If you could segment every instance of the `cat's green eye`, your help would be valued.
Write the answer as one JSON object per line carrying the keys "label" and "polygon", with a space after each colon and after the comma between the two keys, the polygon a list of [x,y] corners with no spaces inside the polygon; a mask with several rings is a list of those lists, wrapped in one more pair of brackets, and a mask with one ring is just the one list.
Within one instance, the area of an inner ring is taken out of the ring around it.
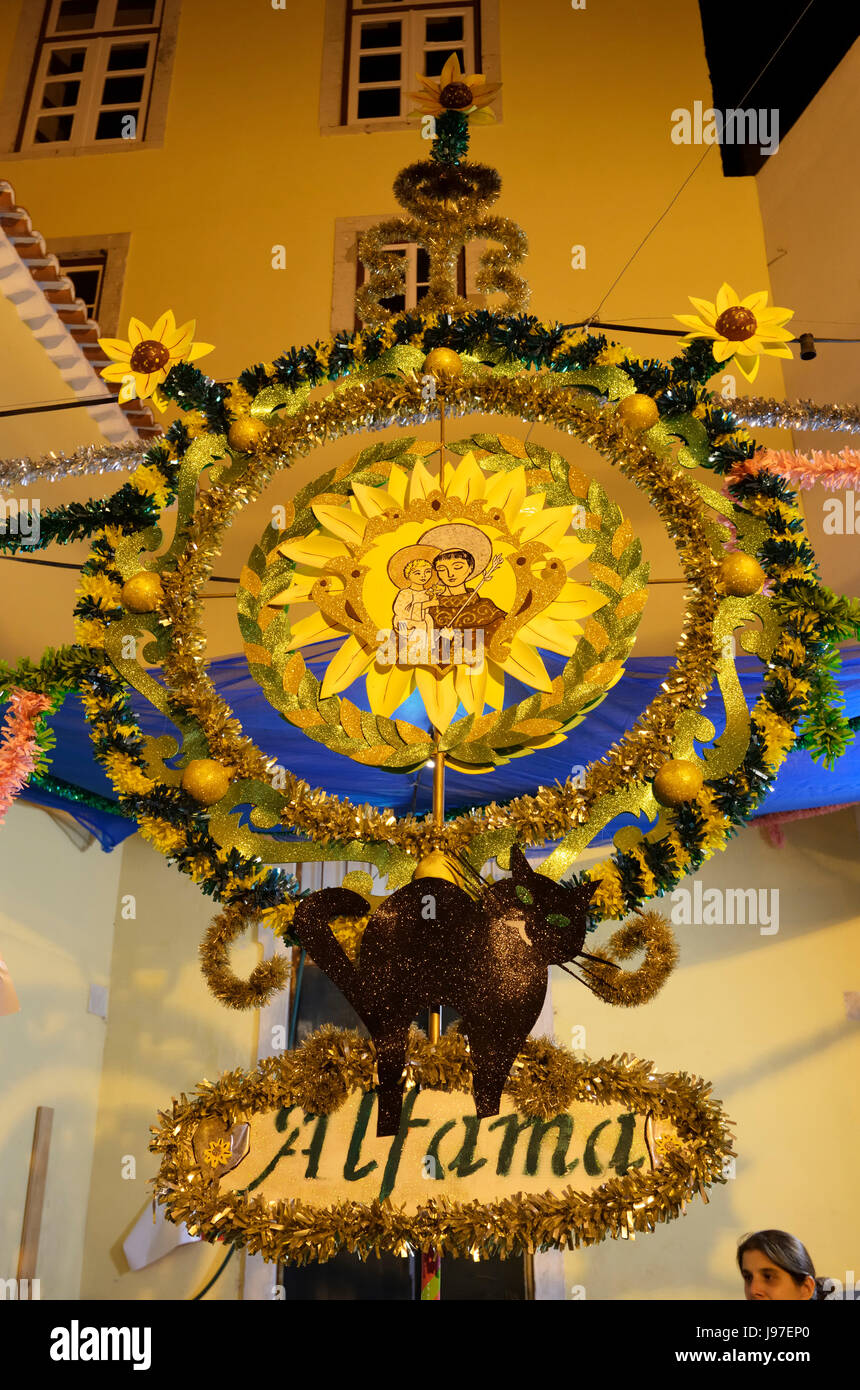
{"label": "cat's green eye", "polygon": [[564,915],[559,913],[552,913],[547,916],[546,921],[551,925],[560,928],[569,927],[571,919]]}
{"label": "cat's green eye", "polygon": [[515,894],[520,901],[529,906],[533,905],[534,900],[532,894],[524,887],[518,884],[515,888]]}

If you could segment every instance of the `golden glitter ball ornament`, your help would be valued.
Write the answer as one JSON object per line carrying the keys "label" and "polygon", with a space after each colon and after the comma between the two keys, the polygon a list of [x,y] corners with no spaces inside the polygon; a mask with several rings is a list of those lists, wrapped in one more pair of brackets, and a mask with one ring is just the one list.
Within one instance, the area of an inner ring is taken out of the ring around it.
{"label": "golden glitter ball ornament", "polygon": [[447,348],[442,347],[431,350],[425,359],[423,366],[424,373],[432,375],[438,378],[451,378],[461,375],[463,368],[462,360],[457,352]]}
{"label": "golden glitter ball ornament", "polygon": [[658,771],[653,780],[652,787],[655,798],[662,806],[677,807],[696,798],[703,788],[703,778],[700,765],[692,761],[679,759],[667,762]]}
{"label": "golden glitter ball ornament", "polygon": [[121,592],[121,602],[126,609],[138,613],[148,613],[156,610],[164,600],[164,593],[161,578],[157,573],[150,571],[140,571],[124,583]]}
{"label": "golden glitter ball ornament", "polygon": [[268,426],[261,420],[252,416],[245,416],[234,421],[230,426],[228,432],[228,442],[231,448],[239,452],[248,453],[261,441],[268,431]]}
{"label": "golden glitter ball ornament", "polygon": [[231,779],[230,772],[220,763],[212,759],[205,758],[192,760],[182,772],[181,787],[198,802],[207,806],[212,805],[221,800],[228,790]]}
{"label": "golden glitter ball ornament", "polygon": [[659,421],[659,412],[655,401],[649,396],[637,392],[624,398],[619,404],[617,412],[620,418],[628,428],[639,432],[649,429]]}
{"label": "golden glitter ball ornament", "polygon": [[720,565],[720,580],[725,593],[731,596],[749,596],[758,592],[767,578],[764,571],[755,558],[743,552],[732,552],[724,557]]}
{"label": "golden glitter ball ornament", "polygon": [[413,879],[434,878],[442,879],[462,886],[462,876],[444,853],[438,850],[433,850],[420,860],[413,874]]}

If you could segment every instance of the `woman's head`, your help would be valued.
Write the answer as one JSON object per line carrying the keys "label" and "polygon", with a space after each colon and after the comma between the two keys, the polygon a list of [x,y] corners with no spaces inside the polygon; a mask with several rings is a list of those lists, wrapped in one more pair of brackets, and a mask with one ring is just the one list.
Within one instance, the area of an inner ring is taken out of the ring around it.
{"label": "woman's head", "polygon": [[815,1298],[818,1291],[815,1269],[808,1251],[796,1237],[780,1230],[763,1230],[745,1237],[738,1246],[737,1261],[744,1280],[746,1300],[801,1301]]}

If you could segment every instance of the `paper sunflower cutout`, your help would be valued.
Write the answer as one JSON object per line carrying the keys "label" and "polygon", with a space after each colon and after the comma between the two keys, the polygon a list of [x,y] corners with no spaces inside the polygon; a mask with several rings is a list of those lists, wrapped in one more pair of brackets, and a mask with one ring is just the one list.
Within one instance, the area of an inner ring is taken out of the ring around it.
{"label": "paper sunflower cutout", "polygon": [[446,110],[462,113],[470,123],[491,123],[496,119],[491,111],[486,109],[493,98],[501,88],[501,83],[487,83],[485,77],[479,74],[463,74],[457,55],[453,53],[445,63],[439,78],[435,80],[416,74],[423,91],[407,94],[420,105],[409,115],[416,116],[441,116]]}
{"label": "paper sunflower cutout", "polygon": [[720,363],[733,359],[743,376],[751,383],[757,377],[761,357],[767,355],[792,359],[793,354],[787,344],[794,336],[785,326],[792,316],[793,310],[773,306],[767,307],[768,291],[753,293],[741,301],[731,286],[724,282],[713,303],[690,296],[690,302],[698,311],[698,315],[673,315],[691,331],[682,341],[688,343],[702,337],[712,339],[713,358]]}
{"label": "paper sunflower cutout", "polygon": [[[523,467],[486,476],[470,451],[446,477],[445,491],[420,461],[409,473],[394,465],[384,489],[355,483],[349,499],[334,495],[311,505],[319,527],[304,537],[285,541],[277,548],[297,566],[289,587],[269,600],[270,607],[314,602],[317,610],[292,625],[289,650],[333,639],[344,639],[328,666],[320,697],[324,699],[344,691],[363,677],[372,711],[389,718],[416,689],[435,728],[447,730],[460,704],[470,715],[503,708],[506,674],[542,693],[554,688],[539,649],[572,657],[587,619],[607,602],[602,594],[569,578],[568,570],[586,560],[593,548],[568,533],[576,524],[577,506],[547,507],[544,493],[528,491]],[[434,654],[433,635],[481,633],[481,660],[467,643],[464,656]],[[408,639],[385,650],[379,635],[404,632]]]}
{"label": "paper sunflower cutout", "polygon": [[232,1146],[229,1139],[215,1139],[210,1142],[203,1155],[206,1165],[214,1169],[229,1163],[232,1158]]}
{"label": "paper sunflower cutout", "polygon": [[177,328],[173,312],[167,309],[150,330],[140,319],[132,317],[129,323],[128,340],[101,338],[97,342],[112,363],[99,373],[106,381],[122,383],[118,398],[119,404],[134,398],[150,399],[159,411],[164,411],[168,403],[157,389],[166,379],[172,367],[181,361],[192,362],[212,351],[214,345],[193,341],[197,320],[191,320]]}

